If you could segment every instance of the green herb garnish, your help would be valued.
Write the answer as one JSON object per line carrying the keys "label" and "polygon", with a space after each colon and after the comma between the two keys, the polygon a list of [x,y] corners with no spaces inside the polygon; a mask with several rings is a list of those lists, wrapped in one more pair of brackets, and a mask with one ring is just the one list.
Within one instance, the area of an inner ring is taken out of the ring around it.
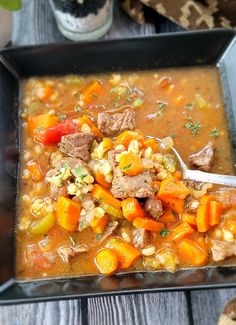
{"label": "green herb garnish", "polygon": [[158,190],[155,186],[153,189],[154,194],[155,193],[159,192],[158,191]]}
{"label": "green herb garnish", "polygon": [[186,104],[186,108],[190,110],[192,110],[195,106],[195,102],[191,102],[191,103]]}
{"label": "green herb garnish", "polygon": [[161,101],[157,101],[157,106],[158,110],[161,110],[162,111],[166,109],[167,107],[167,103]]}
{"label": "green herb garnish", "polygon": [[163,228],[162,230],[161,228],[160,235],[161,237],[165,237],[166,236],[171,232],[167,229]]}
{"label": "green herb garnish", "polygon": [[123,168],[123,171],[125,171],[131,168],[132,164],[130,164],[126,166]]}
{"label": "green herb garnish", "polygon": [[37,132],[42,132],[43,130],[43,128],[41,127],[37,129],[39,131]]}
{"label": "green herb garnish", "polygon": [[134,107],[138,107],[142,105],[144,102],[142,99],[138,99],[134,101],[133,104]]}
{"label": "green herb garnish", "polygon": [[69,239],[72,245],[75,246],[76,245],[76,241],[74,239],[71,235],[69,235]]}
{"label": "green herb garnish", "polygon": [[76,112],[80,112],[82,110],[80,106],[78,106],[74,108],[75,113]]}
{"label": "green herb garnish", "polygon": [[104,198],[99,198],[97,201],[100,203],[104,201]]}
{"label": "green herb garnish", "polygon": [[100,233],[96,235],[96,239],[99,240],[101,239],[102,235],[101,233]]}
{"label": "green herb garnish", "polygon": [[61,114],[58,116],[59,120],[65,120],[67,118],[66,114]]}
{"label": "green herb garnish", "polygon": [[83,174],[79,177],[81,177],[81,179],[83,179],[89,175],[87,174]]}
{"label": "green herb garnish", "polygon": [[219,136],[220,135],[219,131],[216,127],[210,132],[210,136],[215,138]]}
{"label": "green herb garnish", "polygon": [[172,138],[176,138],[176,134],[170,134],[169,136]]}
{"label": "green herb garnish", "polygon": [[190,129],[191,129],[192,135],[195,136],[198,134],[201,127],[201,124],[199,122],[195,123],[191,122],[188,122],[184,124],[184,127]]}

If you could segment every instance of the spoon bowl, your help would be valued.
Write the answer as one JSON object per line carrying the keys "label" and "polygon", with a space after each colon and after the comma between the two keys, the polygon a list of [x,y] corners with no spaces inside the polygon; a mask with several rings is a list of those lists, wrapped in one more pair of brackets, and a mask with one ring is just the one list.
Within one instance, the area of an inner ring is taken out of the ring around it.
{"label": "spoon bowl", "polygon": [[[231,186],[236,187],[236,176],[226,175],[224,175],[209,173],[198,170],[193,170],[189,169],[187,165],[185,164],[177,150],[173,147],[171,149],[174,153],[178,160],[182,171],[183,173],[183,179],[192,180],[192,181],[210,183],[218,184],[227,186]],[[159,138],[152,136],[146,136],[146,138],[153,139],[160,143],[162,140]]]}

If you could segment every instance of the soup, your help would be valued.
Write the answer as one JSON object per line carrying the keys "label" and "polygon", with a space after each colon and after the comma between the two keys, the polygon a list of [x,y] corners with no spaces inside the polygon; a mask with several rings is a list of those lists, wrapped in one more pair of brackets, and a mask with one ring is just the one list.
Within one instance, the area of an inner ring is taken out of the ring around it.
{"label": "soup", "polygon": [[[183,181],[180,167],[171,149],[174,145],[186,163],[193,168],[216,173],[235,174],[230,141],[217,68],[201,67],[84,76],[72,75],[61,77],[32,78],[24,81],[22,88],[20,167],[19,180],[17,238],[17,276],[21,279],[48,277],[62,277],[95,274],[109,275],[119,271],[152,270],[164,270],[172,272],[185,267],[199,267],[219,262],[235,254],[236,218],[236,190],[207,184]],[[159,142],[145,136],[155,136],[163,140]]]}

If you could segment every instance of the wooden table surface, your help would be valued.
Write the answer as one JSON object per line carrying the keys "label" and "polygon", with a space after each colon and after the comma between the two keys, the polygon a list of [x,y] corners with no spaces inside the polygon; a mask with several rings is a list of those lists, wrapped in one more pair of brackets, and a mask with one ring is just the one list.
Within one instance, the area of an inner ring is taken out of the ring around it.
{"label": "wooden table surface", "polygon": [[[216,290],[208,290],[177,292],[144,294],[126,295],[96,298],[86,298],[75,300],[29,304],[13,306],[0,307],[0,325],[73,325],[77,324],[108,325],[154,324],[177,325],[193,324],[200,325],[207,325],[216,324],[220,313],[223,307],[232,297],[236,296],[236,289],[220,289]],[[67,41],[58,31],[56,24],[49,5],[48,0],[24,0],[24,8],[19,12],[15,14],[14,21],[14,29],[12,39],[13,45],[29,45],[62,41]],[[113,26],[105,38],[118,38],[139,35],[146,35],[163,32],[174,32],[182,29],[157,15],[151,13],[151,18],[150,22],[142,26],[135,23],[116,6],[115,10]]]}

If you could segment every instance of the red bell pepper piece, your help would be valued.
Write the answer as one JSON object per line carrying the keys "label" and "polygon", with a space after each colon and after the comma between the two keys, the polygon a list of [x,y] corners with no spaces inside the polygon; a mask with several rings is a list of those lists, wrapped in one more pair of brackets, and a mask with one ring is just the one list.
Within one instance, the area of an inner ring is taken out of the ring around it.
{"label": "red bell pepper piece", "polygon": [[55,126],[44,129],[40,134],[40,142],[45,145],[54,145],[60,142],[62,136],[70,134],[76,133],[77,129],[77,125],[73,122],[72,121],[67,119]]}

